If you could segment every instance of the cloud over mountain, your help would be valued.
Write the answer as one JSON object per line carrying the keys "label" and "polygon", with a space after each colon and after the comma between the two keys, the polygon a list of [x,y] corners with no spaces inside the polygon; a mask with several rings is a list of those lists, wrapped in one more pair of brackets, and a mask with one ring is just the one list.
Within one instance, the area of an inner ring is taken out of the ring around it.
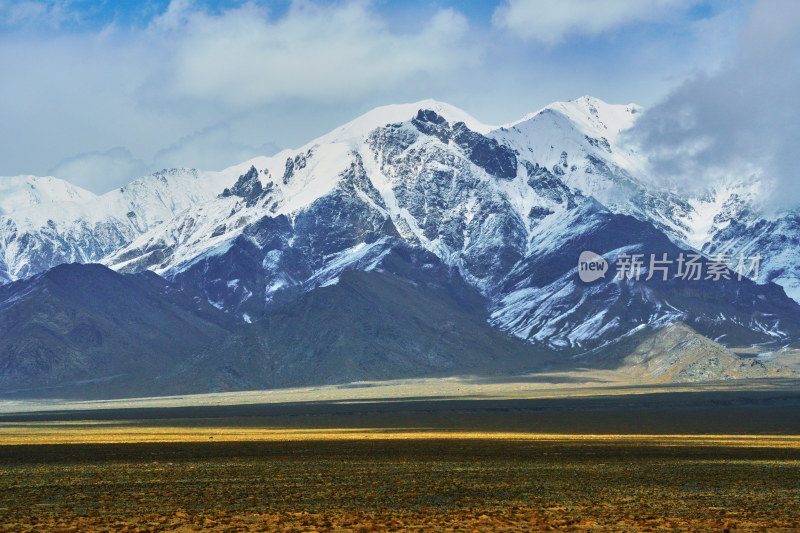
{"label": "cloud over mountain", "polygon": [[[237,163],[263,146],[297,146],[376,105],[435,97],[470,109],[485,122],[504,123],[555,99],[575,97],[588,91],[614,101],[634,101],[647,105],[694,67],[717,63],[731,32],[718,30],[739,25],[735,15],[718,24],[718,14],[742,12],[738,4],[714,3],[701,9],[686,9],[688,1],[602,3],[562,2],[537,11],[538,2],[444,3],[394,3],[365,0],[268,2],[264,0],[219,2],[176,0],[170,2],[126,3],[54,0],[0,3],[0,112],[4,126],[0,131],[0,176],[58,171],[101,194],[166,164],[186,167],[219,168]],[[81,180],[76,177],[79,162],[86,174]]]}
{"label": "cloud over mountain", "polygon": [[753,7],[749,23],[740,35],[736,55],[717,71],[697,73],[675,89],[661,102],[647,111],[631,132],[630,137],[639,139],[642,149],[647,153],[655,174],[662,179],[685,186],[703,186],[715,178],[731,180],[754,175],[763,175],[773,186],[764,191],[775,207],[792,207],[800,196],[800,184],[797,175],[800,164],[800,153],[796,148],[796,140],[800,131],[800,107],[796,104],[800,89],[800,4],[788,1],[763,1]]}
{"label": "cloud over mountain", "polygon": [[273,18],[268,10],[249,3],[220,14],[211,14],[194,8],[187,2],[173,2],[166,13],[152,22],[150,32],[168,48],[168,59],[144,89],[148,98],[209,100],[221,105],[245,108],[279,98],[294,98],[326,101],[359,98],[368,92],[389,87],[413,78],[455,71],[473,62],[474,52],[466,39],[468,24],[465,17],[453,9],[441,9],[430,19],[420,21],[417,31],[405,32],[393,31],[385,20],[365,2],[325,5],[302,2],[293,3],[285,17]]}

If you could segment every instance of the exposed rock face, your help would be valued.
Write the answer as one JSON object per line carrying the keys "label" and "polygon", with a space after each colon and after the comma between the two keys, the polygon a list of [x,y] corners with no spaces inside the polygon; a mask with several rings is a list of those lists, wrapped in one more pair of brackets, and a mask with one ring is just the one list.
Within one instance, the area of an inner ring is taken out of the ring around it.
{"label": "exposed rock face", "polygon": [[287,158],[285,165],[285,168],[282,180],[284,184],[288,184],[294,175],[295,171],[305,169],[308,158],[312,155],[312,150],[307,150],[309,151],[303,154],[298,154],[293,158]]}
{"label": "exposed rock face", "polygon": [[251,166],[250,170],[245,174],[241,175],[233,187],[224,189],[220,197],[238,196],[244,199],[248,207],[254,206],[264,192],[262,184],[259,178],[259,174],[255,167]]}
{"label": "exposed rock face", "polygon": [[759,378],[777,376],[796,376],[794,372],[786,368],[755,358],[741,358],[723,346],[704,337],[682,324],[676,323],[651,334],[638,345],[634,351],[624,359],[623,371],[630,374],[634,380],[653,383],[676,383],[701,382],[748,378]]}
{"label": "exposed rock face", "polygon": [[462,122],[457,122],[451,126],[446,119],[431,110],[421,110],[411,122],[421,133],[438,138],[443,144],[447,144],[451,141],[465,153],[470,161],[491,175],[503,179],[512,179],[516,176],[517,164],[515,153],[495,140],[472,131]]}

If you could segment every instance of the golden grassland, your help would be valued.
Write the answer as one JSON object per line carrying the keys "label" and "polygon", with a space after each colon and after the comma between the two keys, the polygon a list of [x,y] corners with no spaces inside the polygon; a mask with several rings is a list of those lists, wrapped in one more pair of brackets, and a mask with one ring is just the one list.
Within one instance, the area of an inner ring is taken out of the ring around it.
{"label": "golden grassland", "polygon": [[[562,397],[563,390],[544,392],[550,399],[522,400],[517,385],[497,399],[442,395],[400,401],[379,387],[353,388],[366,398],[346,399],[347,390],[329,389],[333,402],[292,401],[314,397],[311,389],[283,404],[230,404],[248,395],[212,397],[204,407],[192,407],[191,398],[167,399],[163,410],[154,399],[143,405],[115,403],[81,404],[51,413],[25,413],[0,417],[0,531],[122,532],[149,531],[800,531],[800,396],[796,381],[755,382],[750,392],[715,384],[691,389],[602,389],[602,395],[585,389],[583,398]],[[537,394],[535,382],[525,394]],[[443,388],[460,386],[453,380]]]}
{"label": "golden grassland", "polygon": [[302,431],[294,439],[203,441],[177,432],[171,442],[0,445],[0,531],[408,531],[669,530],[792,531],[800,529],[800,448],[797,437],[574,435],[475,436],[432,432],[421,438],[409,435],[375,439],[372,433],[321,432],[312,440]]}
{"label": "golden grassland", "polygon": [[392,428],[283,428],[168,425],[153,426],[140,422],[127,423],[96,421],[74,422],[0,422],[0,445],[79,444],[181,443],[220,442],[289,442],[351,440],[463,440],[467,439],[569,443],[583,442],[617,445],[758,447],[800,449],[800,436],[788,435],[757,435],[627,434],[570,434],[499,431],[480,431]]}

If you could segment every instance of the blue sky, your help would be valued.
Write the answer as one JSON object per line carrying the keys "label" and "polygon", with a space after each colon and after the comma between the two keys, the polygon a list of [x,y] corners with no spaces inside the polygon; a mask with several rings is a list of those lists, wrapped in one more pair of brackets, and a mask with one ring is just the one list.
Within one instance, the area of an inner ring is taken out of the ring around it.
{"label": "blue sky", "polygon": [[297,146],[378,105],[433,98],[454,104],[486,123],[510,122],[551,102],[589,94],[614,103],[635,102],[649,107],[659,105],[700,73],[714,74],[736,60],[755,7],[765,2],[672,0],[561,0],[501,0],[490,2],[411,1],[294,1],[260,2],[171,0],[146,3],[72,0],[0,1],[0,151],[0,175],[53,174],[100,193],[146,173],[173,165],[217,169],[284,147]]}

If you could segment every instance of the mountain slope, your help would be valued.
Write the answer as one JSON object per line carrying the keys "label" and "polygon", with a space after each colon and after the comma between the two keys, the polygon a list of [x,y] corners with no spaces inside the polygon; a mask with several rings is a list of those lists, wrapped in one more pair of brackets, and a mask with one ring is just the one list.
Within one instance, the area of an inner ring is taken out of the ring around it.
{"label": "mountain slope", "polygon": [[268,313],[262,320],[241,327],[238,333],[211,347],[162,381],[175,393],[256,389],[345,383],[357,381],[470,374],[488,375],[536,371],[556,362],[552,354],[539,351],[490,327],[476,308],[471,312],[434,278],[409,280],[388,272],[347,271],[342,274],[336,284],[311,290],[295,300]]}
{"label": "mountain slope", "polygon": [[192,299],[154,274],[120,275],[101,265],[62,265],[28,280],[11,283],[0,288],[0,390],[5,393],[30,389],[41,395],[68,395],[83,386],[110,381],[106,385],[120,390],[147,390],[147,382],[160,372],[172,367],[184,357],[225,334],[228,326],[226,317],[209,306]]}
{"label": "mountain slope", "polygon": [[535,370],[554,364],[557,359],[487,325],[484,297],[464,282],[457,271],[441,263],[434,255],[398,245],[385,255],[374,272],[344,271],[335,284],[317,288],[270,310],[258,321],[242,324],[234,331],[227,316],[152,274],[121,275],[99,265],[63,265],[31,279],[0,286],[0,395],[10,396],[102,398],[236,390],[409,377],[451,375],[467,373],[485,375]]}
{"label": "mountain slope", "polygon": [[[791,369],[772,362],[754,358],[741,358],[723,346],[703,336],[680,322],[653,330],[643,331],[627,340],[626,344],[632,348],[617,355],[620,359],[615,369],[634,383],[681,383],[714,381],[734,379],[776,377],[791,377],[796,375]],[[606,355],[604,363],[609,365],[609,359]]]}
{"label": "mountain slope", "polygon": [[739,257],[761,257],[757,279],[762,283],[773,282],[782,286],[790,297],[800,302],[800,213],[789,211],[773,217],[763,218],[751,212],[731,216],[725,220],[726,224],[715,231],[702,247],[704,253],[714,256],[721,254],[731,258],[732,263],[736,263]]}
{"label": "mountain slope", "polygon": [[645,111],[636,105],[614,106],[590,97],[583,97],[574,101],[555,103],[517,122],[491,132],[491,136],[514,148],[533,162],[557,172],[565,184],[597,200],[614,213],[631,215],[640,220],[649,222],[668,235],[676,244],[691,247],[709,255],[727,254],[730,268],[735,268],[740,253],[746,257],[761,256],[761,268],[756,276],[761,284],[772,281],[784,287],[790,297],[800,302],[800,255],[794,252],[794,245],[800,237],[800,228],[796,225],[797,212],[791,211],[772,215],[763,203],[766,196],[765,182],[769,177],[736,180],[728,178],[720,182],[710,181],[706,189],[698,193],[666,189],[658,186],[649,178],[646,163],[632,146],[636,139],[620,135]]}

